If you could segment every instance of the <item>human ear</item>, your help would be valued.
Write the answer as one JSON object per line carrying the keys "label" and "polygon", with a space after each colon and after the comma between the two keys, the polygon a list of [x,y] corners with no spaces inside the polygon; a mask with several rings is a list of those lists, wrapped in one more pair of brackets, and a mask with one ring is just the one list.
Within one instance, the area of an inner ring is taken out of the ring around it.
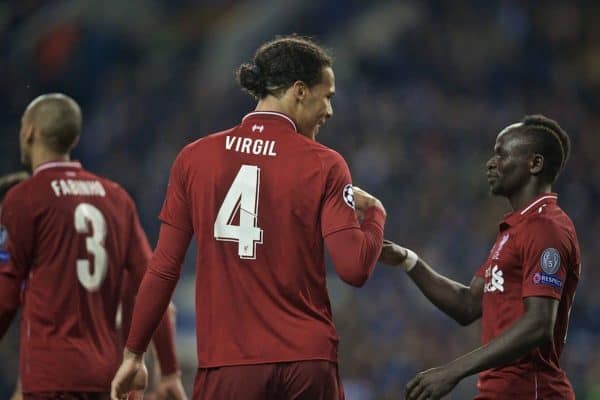
{"label": "human ear", "polygon": [[540,174],[543,170],[544,166],[544,156],[536,153],[532,157],[529,162],[529,166],[530,172],[531,174],[536,175]]}
{"label": "human ear", "polygon": [[292,86],[294,94],[296,98],[299,102],[302,102],[306,97],[308,93],[308,88],[304,82],[300,81],[295,81],[293,85]]}

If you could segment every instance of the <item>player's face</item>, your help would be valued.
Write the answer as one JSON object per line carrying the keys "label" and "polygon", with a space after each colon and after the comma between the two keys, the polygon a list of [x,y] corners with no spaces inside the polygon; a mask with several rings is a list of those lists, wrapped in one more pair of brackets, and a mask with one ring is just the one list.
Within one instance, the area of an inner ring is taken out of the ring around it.
{"label": "player's face", "polygon": [[314,140],[320,128],[333,114],[331,100],[335,93],[335,79],[333,71],[329,66],[322,69],[322,77],[321,82],[309,88],[305,97],[302,102],[302,108],[296,117],[299,130],[303,134]]}
{"label": "player's face", "polygon": [[497,137],[494,149],[494,154],[486,164],[487,170],[487,177],[491,192],[496,195],[508,197],[517,192],[525,186],[531,176],[529,167],[530,161],[530,155],[518,134],[519,124],[514,124],[503,130]]}

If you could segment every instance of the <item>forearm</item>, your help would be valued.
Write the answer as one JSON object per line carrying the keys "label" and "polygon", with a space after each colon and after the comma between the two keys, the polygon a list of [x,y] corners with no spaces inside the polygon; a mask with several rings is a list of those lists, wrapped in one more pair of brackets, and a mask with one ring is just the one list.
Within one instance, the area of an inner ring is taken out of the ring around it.
{"label": "forearm", "polygon": [[[126,347],[134,353],[144,353],[150,340],[162,319],[165,314],[180,274],[181,266],[191,237],[190,233],[179,230],[164,223],[161,228],[157,245],[148,269],[144,276],[136,298],[130,331]],[[161,333],[172,339],[172,331],[162,331]],[[165,324],[163,329],[170,329],[173,325]]]}
{"label": "forearm", "polygon": [[471,323],[478,315],[469,287],[441,275],[434,270],[425,262],[420,258],[416,265],[408,273],[409,276],[421,291],[436,307],[461,324],[464,325]]}
{"label": "forearm", "polygon": [[326,237],[325,241],[332,260],[337,272],[341,279],[350,284],[357,287],[361,286],[366,282],[373,271],[380,253],[383,239],[383,227],[385,220],[385,214],[379,209],[375,207],[371,207],[365,212],[365,217],[361,225],[360,229],[348,229],[334,233]]}
{"label": "forearm", "polygon": [[160,365],[161,374],[164,376],[172,374],[178,371],[179,367],[176,355],[175,342],[175,330],[174,328],[175,322],[172,318],[172,314],[169,309],[165,313],[152,339],[156,352],[158,361]]}
{"label": "forearm", "polygon": [[498,367],[519,359],[537,347],[545,343],[549,338],[545,330],[541,327],[539,322],[534,318],[523,317],[502,334],[487,344],[478,348],[467,354],[456,359],[449,364],[457,373],[461,379],[488,369]]}
{"label": "forearm", "polygon": [[152,337],[164,317],[172,295],[176,285],[176,281],[168,280],[164,279],[149,271],[144,277],[139,289],[133,313],[133,317],[131,327],[126,345],[127,349],[136,354],[141,354],[145,352]]}

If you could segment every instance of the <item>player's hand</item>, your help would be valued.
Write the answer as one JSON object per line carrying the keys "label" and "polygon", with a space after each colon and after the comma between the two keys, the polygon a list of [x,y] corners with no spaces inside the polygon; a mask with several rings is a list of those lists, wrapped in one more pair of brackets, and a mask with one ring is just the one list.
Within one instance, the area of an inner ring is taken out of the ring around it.
{"label": "player's hand", "polygon": [[185,393],[181,379],[181,372],[176,373],[172,374],[162,377],[156,388],[155,393],[155,400],[187,400],[187,397]]}
{"label": "player's hand", "polygon": [[407,249],[389,240],[384,239],[382,249],[378,261],[385,264],[392,266],[398,266],[406,260],[407,256]]}
{"label": "player's hand", "polygon": [[433,368],[420,373],[406,385],[405,396],[405,400],[434,400],[441,399],[453,389],[460,380],[460,377],[449,367],[445,366],[443,367]]}
{"label": "player's hand", "polygon": [[360,221],[364,216],[365,211],[370,207],[374,206],[380,208],[385,215],[386,211],[381,201],[376,198],[367,192],[356,186],[353,186],[353,195],[355,206],[355,210]]}
{"label": "player's hand", "polygon": [[[146,366],[143,360],[143,355],[139,355],[131,352],[125,349],[122,363],[111,383],[111,400],[123,400],[142,399],[143,395],[143,390],[146,388],[148,380],[148,374]],[[130,392],[141,392],[133,395],[134,397],[129,396]]]}

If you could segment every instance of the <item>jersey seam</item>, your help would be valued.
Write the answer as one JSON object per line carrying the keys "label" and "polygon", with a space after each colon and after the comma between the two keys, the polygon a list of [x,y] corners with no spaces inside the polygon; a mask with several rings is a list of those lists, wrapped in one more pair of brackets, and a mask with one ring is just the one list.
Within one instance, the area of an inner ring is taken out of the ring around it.
{"label": "jersey seam", "polygon": [[355,224],[351,225],[345,225],[341,226],[331,229],[327,232],[323,234],[323,237],[326,237],[334,233],[336,233],[343,230],[356,229],[360,230],[360,226],[354,225]]}

